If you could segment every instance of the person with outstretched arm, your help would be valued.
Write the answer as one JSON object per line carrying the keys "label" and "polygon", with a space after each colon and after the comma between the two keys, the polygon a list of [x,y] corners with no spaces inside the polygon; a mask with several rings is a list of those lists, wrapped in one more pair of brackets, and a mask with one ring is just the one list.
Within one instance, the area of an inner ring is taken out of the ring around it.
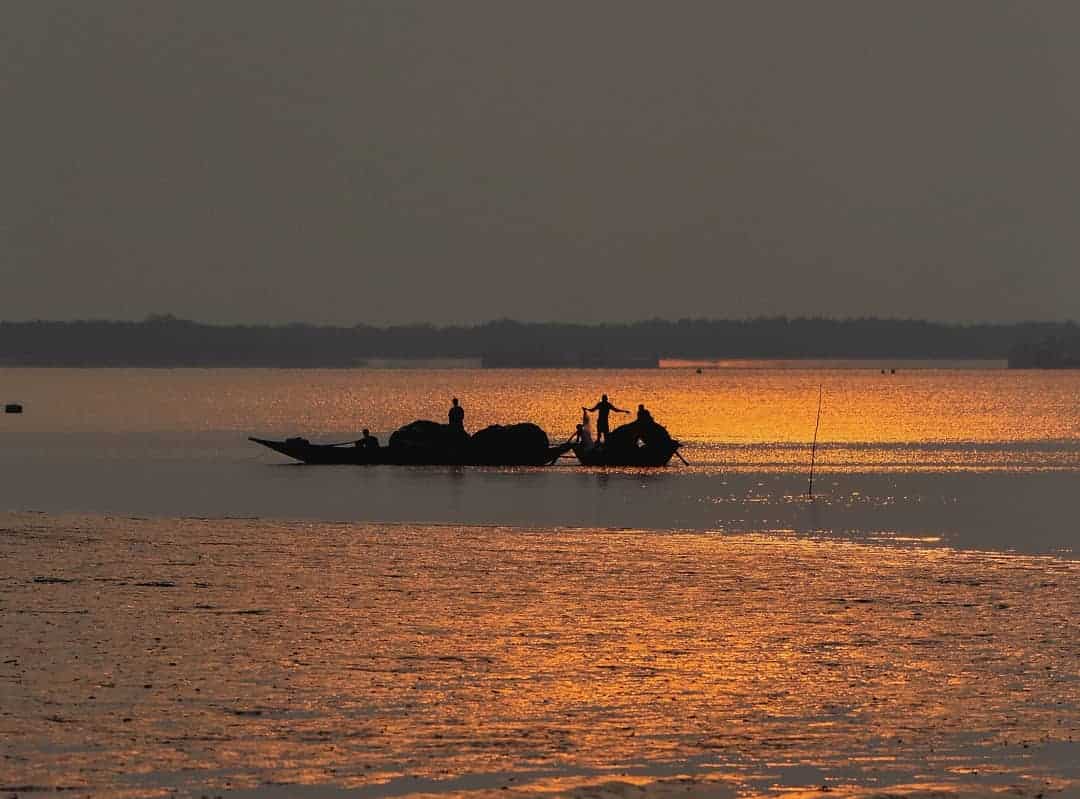
{"label": "person with outstretched arm", "polygon": [[611,411],[619,413],[629,414],[629,411],[618,408],[609,402],[607,394],[602,394],[600,401],[591,408],[582,407],[582,410],[588,412],[593,411],[598,412],[596,440],[598,444],[606,440],[609,429],[609,415]]}

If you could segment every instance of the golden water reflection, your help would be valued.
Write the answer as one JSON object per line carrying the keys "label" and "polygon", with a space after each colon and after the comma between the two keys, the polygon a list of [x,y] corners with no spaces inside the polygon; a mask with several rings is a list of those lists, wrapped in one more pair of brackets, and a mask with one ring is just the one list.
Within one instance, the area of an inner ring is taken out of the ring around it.
{"label": "golden water reflection", "polygon": [[1080,468],[1080,371],[1052,372],[966,369],[910,370],[884,375],[873,369],[707,369],[673,369],[630,371],[482,370],[139,370],[2,369],[7,392],[26,404],[27,415],[5,423],[5,432],[188,432],[232,431],[238,434],[290,435],[298,433],[325,440],[347,439],[365,426],[382,436],[416,418],[444,419],[450,396],[462,398],[470,429],[522,420],[536,421],[557,441],[572,433],[582,405],[591,404],[605,390],[619,406],[633,410],[640,401],[684,443],[691,462],[737,469],[784,471],[807,465],[820,388],[823,394],[819,460],[821,469],[865,469],[906,470]]}
{"label": "golden water reflection", "polygon": [[554,435],[572,432],[583,404],[593,404],[603,390],[620,406],[632,410],[641,401],[681,439],[726,443],[808,443],[813,434],[819,386],[824,394],[820,441],[841,443],[1074,441],[1080,439],[1080,371],[915,370],[884,376],[873,370],[816,370],[754,369],[711,370],[699,375],[690,370],[591,371],[519,370],[139,370],[3,369],[6,390],[28,405],[19,429],[49,431],[303,431],[311,433],[353,432],[363,425],[384,433],[413,418],[443,418],[451,396],[462,397],[470,428],[518,420],[534,420]]}
{"label": "golden water reflection", "polygon": [[515,775],[519,785],[542,776],[613,773],[630,767],[722,773],[745,790],[767,789],[785,763],[811,767],[837,786],[956,780],[972,771],[991,773],[1001,783],[1060,779],[1080,730],[1080,563],[1052,559],[768,536],[269,523],[257,521],[160,520],[9,518],[0,540],[0,638],[5,642],[3,726],[21,733],[5,740],[1,771],[7,784],[85,786],[100,796],[142,795],[171,787],[255,787],[276,781],[367,787],[405,778],[446,781],[477,773]]}

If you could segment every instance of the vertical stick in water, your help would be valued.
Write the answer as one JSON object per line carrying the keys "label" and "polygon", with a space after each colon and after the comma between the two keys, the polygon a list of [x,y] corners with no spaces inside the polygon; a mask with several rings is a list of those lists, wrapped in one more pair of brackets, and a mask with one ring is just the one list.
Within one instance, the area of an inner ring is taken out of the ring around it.
{"label": "vertical stick in water", "polygon": [[822,385],[819,384],[819,399],[812,448],[810,470],[809,476],[808,495],[811,499],[813,496],[813,485],[814,469],[816,454],[816,445],[820,423],[822,400]]}

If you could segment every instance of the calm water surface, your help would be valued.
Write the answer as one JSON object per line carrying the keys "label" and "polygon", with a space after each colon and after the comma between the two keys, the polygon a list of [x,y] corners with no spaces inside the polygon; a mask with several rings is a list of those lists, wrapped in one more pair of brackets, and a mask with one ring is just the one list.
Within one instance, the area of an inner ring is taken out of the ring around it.
{"label": "calm water surface", "polygon": [[[455,794],[474,796],[748,796],[828,789],[847,795],[1075,795],[1080,787],[1080,615],[1074,496],[1080,483],[1080,373],[964,369],[899,371],[759,368],[635,372],[152,370],[0,370],[0,401],[22,401],[27,413],[0,419],[0,792],[108,797],[230,794],[257,797]],[[681,440],[692,465],[658,470],[587,470],[567,461],[549,469],[304,467],[246,442],[249,433],[348,441],[365,425],[382,436],[414,417],[442,419],[451,395],[463,399],[469,427],[531,419],[560,439],[603,390],[627,409],[642,401]],[[820,387],[823,398],[815,498],[807,499],[807,468]]]}
{"label": "calm water surface", "polygon": [[[1075,544],[1072,499],[1080,472],[1080,372],[1036,372],[993,369],[913,369],[882,376],[877,369],[737,369],[629,371],[339,370],[3,370],[0,379],[6,397],[26,403],[25,415],[0,417],[0,507],[13,510],[368,521],[745,531],[784,530],[853,537],[913,537],[965,547],[1068,553]],[[282,436],[300,433],[319,441],[349,440],[365,425],[381,436],[415,418],[443,419],[449,396],[461,396],[472,430],[492,423],[534,419],[556,440],[572,432],[582,405],[594,402],[602,390],[627,409],[643,401],[685,446],[689,463],[655,471],[588,471],[567,460],[545,470],[302,467],[246,441],[246,435]],[[814,503],[805,498],[819,387],[823,396]]]}
{"label": "calm water surface", "polygon": [[[996,369],[904,370],[884,376],[874,369],[756,369],[711,369],[700,375],[689,369],[625,371],[488,370],[67,370],[3,369],[0,373],[4,394],[27,404],[26,416],[5,419],[4,432],[125,433],[266,433],[355,434],[361,426],[385,433],[416,417],[443,420],[451,395],[462,398],[470,428],[518,420],[535,420],[555,438],[570,434],[579,418],[581,405],[592,405],[603,390],[628,410],[643,402],[681,439],[698,448],[734,447],[724,453],[748,452],[724,461],[730,465],[761,463],[751,450],[808,444],[813,434],[819,386],[824,394],[820,442],[835,446],[964,447],[1068,450],[1063,465],[1080,466],[1074,455],[1080,446],[1080,371],[1013,371]],[[960,455],[950,455],[951,465],[967,466]],[[1049,465],[1032,458],[1033,466]]]}

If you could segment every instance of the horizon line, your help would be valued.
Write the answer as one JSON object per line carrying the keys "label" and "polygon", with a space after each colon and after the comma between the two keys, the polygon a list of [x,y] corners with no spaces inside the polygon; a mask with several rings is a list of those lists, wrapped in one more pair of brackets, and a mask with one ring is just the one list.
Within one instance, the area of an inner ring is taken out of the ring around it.
{"label": "horizon line", "polygon": [[500,317],[474,322],[432,322],[420,321],[385,323],[357,322],[343,323],[299,321],[259,322],[236,322],[206,321],[178,316],[170,313],[150,313],[140,319],[127,318],[13,319],[0,319],[0,325],[53,324],[136,324],[173,323],[222,328],[280,328],[297,327],[347,329],[363,328],[387,330],[400,328],[459,329],[476,329],[494,325],[505,324],[527,327],[535,326],[593,328],[612,327],[626,327],[649,324],[712,323],[813,322],[849,323],[872,322],[919,324],[947,327],[979,327],[983,326],[1012,327],[1034,325],[1076,326],[1080,323],[1075,319],[973,320],[959,320],[949,321],[915,317],[881,316],[788,315],[784,314],[737,317],[708,317],[704,316],[673,318],[657,317],[618,321],[537,321]]}

